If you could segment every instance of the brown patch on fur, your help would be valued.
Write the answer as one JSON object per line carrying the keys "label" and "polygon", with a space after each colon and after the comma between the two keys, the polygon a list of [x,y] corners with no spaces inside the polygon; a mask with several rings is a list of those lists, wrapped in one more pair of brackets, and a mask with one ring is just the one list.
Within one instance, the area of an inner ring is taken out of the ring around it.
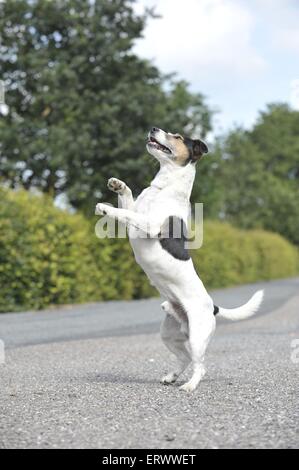
{"label": "brown patch on fur", "polygon": [[185,143],[180,139],[176,139],[175,148],[175,159],[178,164],[182,166],[184,166],[189,159],[190,157],[189,150]]}
{"label": "brown patch on fur", "polygon": [[202,141],[198,139],[192,139],[188,137],[184,137],[178,134],[165,133],[164,137],[166,141],[165,146],[171,150],[174,161],[180,166],[184,166],[190,161],[194,163],[198,161],[203,155],[208,152],[208,148],[206,144]]}
{"label": "brown patch on fur", "polygon": [[184,143],[184,138],[178,135],[172,135],[168,134],[166,137],[175,158],[176,164],[177,162],[180,166],[184,166],[189,159],[190,157],[190,152],[185,142]]}

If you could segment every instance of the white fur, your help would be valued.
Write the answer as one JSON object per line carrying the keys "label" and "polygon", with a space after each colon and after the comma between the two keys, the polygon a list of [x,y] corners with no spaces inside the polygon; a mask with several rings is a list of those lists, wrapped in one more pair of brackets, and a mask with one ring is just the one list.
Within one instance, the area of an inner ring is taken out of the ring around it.
{"label": "white fur", "polygon": [[222,307],[219,308],[218,316],[229,320],[236,321],[242,320],[250,317],[254,315],[258,310],[263,300],[264,294],[264,290],[259,290],[253,295],[247,303],[237,308],[230,309],[226,309]]}
{"label": "white fur", "polygon": [[[124,223],[128,226],[129,237],[137,262],[144,270],[150,281],[167,300],[161,306],[166,312],[166,316],[161,328],[162,339],[169,350],[175,354],[178,360],[178,368],[162,378],[163,383],[173,383],[192,361],[193,374],[190,380],[180,388],[186,391],[193,391],[205,374],[204,357],[206,349],[215,329],[214,305],[202,282],[195,271],[192,260],[182,261],[175,258],[163,249],[157,237],[165,220],[170,216],[176,216],[182,219],[187,223],[190,196],[195,176],[195,164],[189,163],[185,166],[178,166],[173,157],[173,152],[169,155],[158,149],[153,149],[148,146],[149,152],[157,158],[160,163],[160,169],[150,186],[143,191],[134,202],[131,191],[126,184],[115,178],[111,178],[108,183],[108,187],[119,194],[119,208],[115,208],[105,204],[96,204],[96,214],[106,214]],[[258,291],[247,304],[237,309],[229,310],[220,308],[219,315],[233,320],[245,318],[256,311],[262,300],[262,294]],[[167,135],[164,131],[160,130],[155,136],[161,144],[168,145]],[[186,315],[181,315],[172,306],[179,303]]]}

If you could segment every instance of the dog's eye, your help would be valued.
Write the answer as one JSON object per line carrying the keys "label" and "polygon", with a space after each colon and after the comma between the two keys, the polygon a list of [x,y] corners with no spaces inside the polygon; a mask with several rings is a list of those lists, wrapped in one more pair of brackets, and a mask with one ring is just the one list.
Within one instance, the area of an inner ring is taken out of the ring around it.
{"label": "dog's eye", "polygon": [[176,134],[173,136],[177,139],[179,139],[183,140],[183,138],[180,134]]}

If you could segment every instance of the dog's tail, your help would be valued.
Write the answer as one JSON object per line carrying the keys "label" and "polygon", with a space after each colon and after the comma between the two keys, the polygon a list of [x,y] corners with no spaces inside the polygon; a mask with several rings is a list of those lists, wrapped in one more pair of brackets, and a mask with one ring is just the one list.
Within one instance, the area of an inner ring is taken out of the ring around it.
{"label": "dog's tail", "polygon": [[230,309],[214,306],[214,315],[218,314],[220,318],[221,317],[229,320],[236,321],[242,320],[250,317],[255,314],[258,310],[263,300],[264,294],[264,290],[259,290],[252,296],[248,302],[241,306],[236,308]]}

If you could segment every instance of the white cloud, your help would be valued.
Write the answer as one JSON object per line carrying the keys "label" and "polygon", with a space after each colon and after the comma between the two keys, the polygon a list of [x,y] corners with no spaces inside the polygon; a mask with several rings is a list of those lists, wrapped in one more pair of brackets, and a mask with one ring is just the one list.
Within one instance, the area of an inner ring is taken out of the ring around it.
{"label": "white cloud", "polygon": [[140,56],[152,59],[162,72],[177,72],[179,77],[189,81],[193,91],[203,92],[209,99],[209,104],[214,108],[222,110],[215,120],[216,129],[224,130],[237,123],[249,128],[256,119],[259,110],[264,109],[267,103],[283,101],[288,102],[298,109],[298,95],[293,85],[299,78],[298,60],[299,50],[299,4],[298,0],[234,0],[137,0],[135,7],[139,14],[147,7],[156,6],[156,12],[162,15],[160,19],[149,19],[144,34],[144,38],[136,42],[135,50]]}
{"label": "white cloud", "polygon": [[162,0],[158,2],[147,0],[139,0],[138,6],[139,12],[141,5],[150,6],[157,4],[156,12],[161,14],[162,18],[150,20],[145,32],[145,40],[140,40],[136,46],[136,51],[142,56],[153,59],[163,71],[178,71],[180,75],[192,82],[195,74],[205,77],[213,73],[218,73],[241,76],[249,74],[255,74],[264,69],[266,64],[264,59],[254,48],[251,44],[251,40],[255,23],[254,17],[248,8],[238,0],[184,0]]}
{"label": "white cloud", "polygon": [[273,8],[273,0],[254,0],[260,16],[265,20],[265,29],[268,30],[268,36],[276,48],[297,52],[299,55],[299,31],[298,27],[299,21],[299,9],[298,0],[276,0],[275,8]]}
{"label": "white cloud", "polygon": [[[281,48],[288,50],[297,52],[297,53],[299,57],[299,32],[298,28],[296,29],[282,29],[277,31],[276,36],[276,44]],[[299,17],[298,20],[299,22]]]}

